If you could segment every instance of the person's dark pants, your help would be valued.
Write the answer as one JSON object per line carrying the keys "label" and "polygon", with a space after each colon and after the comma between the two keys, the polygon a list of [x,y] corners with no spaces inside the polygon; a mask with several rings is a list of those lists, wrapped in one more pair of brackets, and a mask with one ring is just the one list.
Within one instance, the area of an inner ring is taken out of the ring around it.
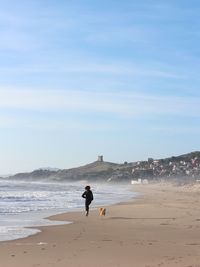
{"label": "person's dark pants", "polygon": [[85,203],[85,208],[88,213],[89,211],[89,206],[91,203],[91,201],[86,200]]}

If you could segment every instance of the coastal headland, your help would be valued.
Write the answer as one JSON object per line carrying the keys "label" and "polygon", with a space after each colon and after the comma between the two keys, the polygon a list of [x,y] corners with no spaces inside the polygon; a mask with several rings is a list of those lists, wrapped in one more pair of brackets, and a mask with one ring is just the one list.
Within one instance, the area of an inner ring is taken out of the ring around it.
{"label": "coastal headland", "polygon": [[91,182],[96,181],[102,182],[129,183],[134,179],[147,179],[150,181],[158,181],[162,180],[169,181],[176,181],[180,184],[197,182],[196,181],[200,179],[200,152],[198,151],[193,152],[182,155],[169,157],[164,159],[157,159],[149,158],[145,161],[127,162],[126,161],[122,164],[108,162],[103,160],[103,156],[99,156],[97,161],[79,167],[68,169],[61,169],[41,168],[28,173],[18,173],[9,177],[9,179],[22,180],[27,180],[57,181],[61,182],[68,181],[76,181],[83,180]]}
{"label": "coastal headland", "polygon": [[51,217],[50,219],[71,221],[71,224],[57,226],[41,227],[41,232],[27,238],[0,243],[0,252],[1,262],[0,266],[5,267],[30,267],[35,266],[46,267],[50,266],[63,267],[114,267],[118,266],[129,267],[155,267],[159,266],[166,267],[200,267],[200,231],[200,217],[199,212],[200,198],[199,200],[200,189],[198,185],[192,186],[188,185],[179,187],[166,183],[157,184],[139,185],[133,186],[133,190],[141,193],[137,199],[131,199],[130,201],[107,207],[107,215],[103,218],[99,216],[97,209],[93,209],[89,217],[85,217],[83,212],[75,212],[58,215]]}

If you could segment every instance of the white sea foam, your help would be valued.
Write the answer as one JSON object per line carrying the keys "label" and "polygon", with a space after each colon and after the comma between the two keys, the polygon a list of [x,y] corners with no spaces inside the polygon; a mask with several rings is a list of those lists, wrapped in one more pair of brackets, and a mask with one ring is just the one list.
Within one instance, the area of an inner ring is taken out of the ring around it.
{"label": "white sea foam", "polygon": [[[85,182],[67,183],[29,182],[2,180],[0,182],[0,241],[16,239],[28,236],[37,233],[39,229],[31,229],[25,227],[36,227],[44,225],[61,224],[68,223],[70,222],[60,222],[50,221],[44,218],[54,214],[71,211],[71,210],[84,209],[84,201],[81,196],[85,186]],[[134,196],[133,192],[129,191],[127,186],[103,184],[92,184],[92,188],[94,195],[94,200],[92,204],[92,207],[111,204],[122,201]]]}

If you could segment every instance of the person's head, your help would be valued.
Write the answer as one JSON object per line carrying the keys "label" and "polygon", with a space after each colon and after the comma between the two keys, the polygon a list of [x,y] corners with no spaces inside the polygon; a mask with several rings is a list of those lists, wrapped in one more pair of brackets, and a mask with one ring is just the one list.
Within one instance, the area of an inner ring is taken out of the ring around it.
{"label": "person's head", "polygon": [[85,190],[89,191],[90,190],[90,186],[86,186],[85,189]]}

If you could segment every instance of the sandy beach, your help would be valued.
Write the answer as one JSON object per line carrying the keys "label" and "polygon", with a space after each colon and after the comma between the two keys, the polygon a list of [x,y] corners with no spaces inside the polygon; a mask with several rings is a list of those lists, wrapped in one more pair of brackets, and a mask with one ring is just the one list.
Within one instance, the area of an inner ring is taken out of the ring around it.
{"label": "sandy beach", "polygon": [[41,233],[22,239],[0,243],[0,249],[1,267],[29,267],[35,266],[46,267],[50,266],[63,267],[116,267],[120,266],[127,267],[153,267],[158,266],[167,267],[200,267],[200,214],[199,210],[200,202],[200,191],[199,187],[178,187],[166,184],[134,186],[133,190],[142,193],[139,197],[130,201],[107,207],[107,215],[101,219],[97,210],[93,210],[89,217],[85,217],[83,212],[75,212],[58,215],[51,217],[51,219],[73,221],[73,223],[67,225],[55,226],[41,227]]}

